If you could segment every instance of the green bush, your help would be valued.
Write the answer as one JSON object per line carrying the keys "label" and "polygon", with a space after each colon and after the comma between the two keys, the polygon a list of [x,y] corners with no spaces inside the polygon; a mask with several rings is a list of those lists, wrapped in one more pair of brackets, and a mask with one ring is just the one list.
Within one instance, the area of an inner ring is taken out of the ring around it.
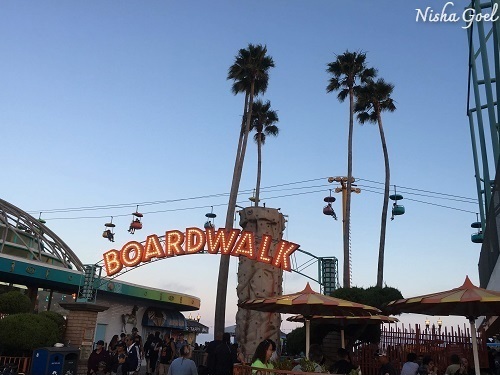
{"label": "green bush", "polygon": [[56,312],[50,311],[43,311],[45,312],[41,312],[37,315],[42,316],[43,316],[55,322],[59,329],[58,330],[58,342],[62,342],[63,339],[66,326],[66,321],[64,317],[60,314]]}
{"label": "green bush", "polygon": [[403,298],[401,292],[395,288],[386,286],[382,288],[376,287],[370,287],[366,289],[358,287],[346,288],[340,288],[332,292],[331,296],[376,307],[382,309],[390,301]]}
{"label": "green bush", "polygon": [[[385,305],[390,301],[403,298],[401,292],[395,288],[386,286],[382,288],[377,287],[359,288],[361,287],[344,288],[340,288],[330,293],[334,297],[339,298],[376,307],[382,310]],[[364,342],[377,343],[380,341],[381,331],[380,325],[376,324],[369,325],[361,323],[348,325],[344,328],[344,332],[346,340],[351,345],[357,340]],[[323,333],[323,337],[328,332],[333,330],[337,331],[341,330],[339,326],[330,325],[323,323],[314,325],[311,336]]]}
{"label": "green bush", "polygon": [[287,334],[286,343],[287,354],[292,355],[297,355],[301,353],[305,353],[305,327],[298,327]]}
{"label": "green bush", "polygon": [[12,291],[6,293],[0,294],[0,313],[7,314],[27,313],[32,311],[32,305],[29,297],[18,291]]}
{"label": "green bush", "polygon": [[50,318],[43,314],[24,313],[9,315],[0,321],[0,342],[2,346],[2,355],[19,355],[40,347],[52,346],[58,341],[59,329],[56,323]]}

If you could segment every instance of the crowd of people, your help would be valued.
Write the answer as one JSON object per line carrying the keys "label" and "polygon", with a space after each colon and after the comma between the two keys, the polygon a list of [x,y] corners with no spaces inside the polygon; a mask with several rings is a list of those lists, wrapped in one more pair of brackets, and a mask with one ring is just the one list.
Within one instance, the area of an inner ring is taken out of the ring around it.
{"label": "crowd of people", "polygon": [[[401,375],[438,375],[438,369],[431,356],[424,356],[419,358],[416,353],[408,353],[407,355],[406,362],[402,365]],[[460,358],[456,353],[450,356],[450,364],[445,370],[444,375],[474,375],[474,370],[469,366],[468,361],[465,357]],[[387,358],[386,354],[382,352],[379,355],[381,366],[379,371],[379,375],[398,375],[396,371]]]}
{"label": "crowd of people", "polygon": [[[166,333],[162,339],[159,331],[149,334],[145,342],[138,333],[138,329],[134,327],[131,334],[114,335],[106,349],[102,340],[100,340],[96,343],[96,347],[89,357],[87,367],[87,375],[138,375],[141,367],[142,361],[146,360],[146,375],[173,375],[172,371],[177,375],[197,375],[196,366],[193,361],[189,359],[192,351],[191,347],[184,338],[183,334],[180,334],[175,338]],[[184,370],[189,367],[190,371]]]}
{"label": "crowd of people", "polygon": [[[149,335],[144,343],[135,326],[130,334],[114,335],[106,349],[102,340],[98,341],[88,360],[88,375],[138,375],[143,359],[146,363],[146,375],[233,375],[233,366],[238,363],[250,365],[256,369],[274,369],[273,362],[277,360],[276,344],[273,340],[267,339],[259,343],[251,360],[247,362],[245,357],[236,343],[231,343],[229,332],[204,345],[195,344],[195,350],[204,351],[205,355],[202,363],[199,367],[191,358],[193,349],[184,338],[182,333],[174,338],[167,334],[162,338],[159,331]],[[438,370],[430,356],[418,356],[414,353],[408,353],[400,373],[394,368],[385,352],[377,352],[379,366],[378,375],[474,375],[474,370],[470,367],[466,358],[461,358],[455,354],[451,356],[449,365],[443,374],[438,374]],[[320,345],[311,345],[309,352],[309,361],[297,364],[291,371],[308,372],[329,372],[333,374],[350,374],[354,369],[359,372],[359,366],[352,361],[348,351],[341,347],[337,352],[338,360],[326,368],[324,355]]]}

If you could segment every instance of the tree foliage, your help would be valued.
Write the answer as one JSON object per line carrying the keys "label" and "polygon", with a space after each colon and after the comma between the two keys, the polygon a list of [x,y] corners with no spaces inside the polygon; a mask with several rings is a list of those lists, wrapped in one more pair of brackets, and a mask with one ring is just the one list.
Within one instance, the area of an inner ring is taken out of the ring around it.
{"label": "tree foliage", "polygon": [[366,54],[362,52],[351,52],[347,51],[341,55],[337,55],[335,61],[328,64],[327,72],[331,75],[327,89],[328,93],[338,91],[337,99],[342,102],[349,97],[349,117],[348,140],[347,177],[345,208],[343,226],[343,255],[344,259],[343,274],[343,287],[350,287],[350,227],[351,195],[353,178],[352,173],[353,128],[354,126],[354,93],[359,85],[376,76],[376,70],[373,68],[368,68],[366,64]]}
{"label": "tree foliage", "polygon": [[66,327],[66,320],[63,315],[53,311],[43,311],[45,312],[41,312],[37,315],[44,317],[53,321],[57,325],[58,329],[58,342],[62,342],[64,335],[64,334]]}
{"label": "tree foliage", "polygon": [[377,272],[377,287],[382,287],[383,283],[385,248],[385,242],[389,199],[390,177],[390,168],[388,152],[381,113],[385,111],[393,112],[396,108],[393,100],[391,96],[395,85],[387,83],[382,79],[375,81],[371,79],[364,85],[357,88],[355,92],[356,96],[355,112],[358,113],[357,117],[359,122],[363,124],[367,122],[377,123],[378,125],[384,159],[385,172],[384,193],[383,207],[381,218],[381,226],[379,248],[379,254]]}
{"label": "tree foliage", "polygon": [[276,111],[271,109],[271,104],[269,100],[264,103],[260,100],[256,100],[253,104],[252,115],[250,127],[250,131],[255,131],[254,139],[257,144],[258,155],[257,176],[255,194],[255,206],[259,206],[260,194],[261,177],[262,163],[262,147],[265,143],[267,135],[276,137],[279,133],[279,129],[276,125],[279,119]]}
{"label": "tree foliage", "polygon": [[403,298],[401,292],[396,288],[386,286],[381,288],[373,286],[366,289],[360,287],[344,288],[340,288],[332,292],[331,296],[354,302],[365,304],[381,309],[390,301]]}
{"label": "tree foliage", "polygon": [[52,346],[59,341],[59,332],[57,324],[46,314],[21,313],[7,316],[0,321],[0,342],[2,346],[2,355],[18,355],[33,350],[40,347]]}
{"label": "tree foliage", "polygon": [[[352,288],[339,288],[330,294],[334,297],[339,298],[376,307],[382,309],[390,301],[403,298],[401,292],[395,288],[386,286],[382,288],[374,286],[367,288],[354,287]],[[356,340],[373,343],[379,342],[381,333],[380,325],[372,324],[354,324],[344,327],[344,333],[347,341],[352,343]],[[339,331],[340,327],[327,324],[315,324],[311,331],[319,330],[319,332]]]}
{"label": "tree foliage", "polygon": [[0,313],[6,314],[27,313],[32,311],[32,305],[29,297],[18,291],[11,291],[6,293],[0,294]]}
{"label": "tree foliage", "polygon": [[[227,79],[233,80],[232,91],[235,95],[239,93],[245,93],[243,117],[245,123],[241,128],[236,156],[226,217],[226,222],[225,226],[226,230],[231,229],[233,225],[233,220],[244,161],[250,126],[251,115],[254,97],[266,90],[269,77],[269,69],[275,66],[272,57],[267,56],[267,46],[248,44],[248,49],[240,49],[235,58],[235,63],[229,67]],[[227,289],[227,282],[229,270],[229,255],[222,255],[220,259],[215,311],[214,334],[220,336],[224,332]]]}
{"label": "tree foliage", "polygon": [[287,354],[292,355],[297,355],[301,353],[305,353],[305,327],[298,327],[287,334],[286,341],[286,346]]}

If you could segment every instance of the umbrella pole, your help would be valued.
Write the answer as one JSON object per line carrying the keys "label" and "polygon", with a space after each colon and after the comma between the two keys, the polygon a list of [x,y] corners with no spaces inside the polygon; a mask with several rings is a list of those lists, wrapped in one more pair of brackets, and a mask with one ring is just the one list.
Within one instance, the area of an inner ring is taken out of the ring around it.
{"label": "umbrella pole", "polygon": [[479,359],[478,354],[477,333],[476,335],[475,319],[473,318],[469,318],[470,325],[472,338],[473,352],[474,365],[475,369],[475,373],[476,375],[480,375]]}
{"label": "umbrella pole", "polygon": [[306,339],[306,358],[309,358],[310,337],[310,321],[309,319],[305,319],[305,323]]}
{"label": "umbrella pole", "polygon": [[342,328],[340,332],[341,334],[341,347],[345,349],[345,342],[344,329]]}

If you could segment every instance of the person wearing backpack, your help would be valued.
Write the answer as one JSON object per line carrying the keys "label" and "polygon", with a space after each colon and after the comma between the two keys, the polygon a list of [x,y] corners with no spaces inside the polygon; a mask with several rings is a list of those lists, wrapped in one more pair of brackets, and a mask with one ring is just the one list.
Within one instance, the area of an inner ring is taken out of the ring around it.
{"label": "person wearing backpack", "polygon": [[149,366],[150,374],[155,374],[156,369],[159,356],[159,352],[161,347],[162,342],[160,338],[160,332],[156,330],[154,337],[151,342],[149,349],[149,355],[150,359],[149,362]]}
{"label": "person wearing backpack", "polygon": [[174,342],[173,338],[170,338],[166,333],[165,339],[162,343],[159,351],[158,366],[158,375],[166,375],[168,371],[169,366],[174,358],[175,348]]}

